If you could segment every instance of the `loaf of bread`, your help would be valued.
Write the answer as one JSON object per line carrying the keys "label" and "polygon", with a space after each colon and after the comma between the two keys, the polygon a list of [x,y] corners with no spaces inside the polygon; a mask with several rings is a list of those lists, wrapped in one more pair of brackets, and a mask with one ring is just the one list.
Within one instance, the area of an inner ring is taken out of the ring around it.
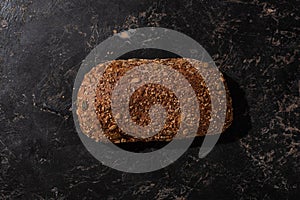
{"label": "loaf of bread", "polygon": [[[171,141],[174,136],[177,132],[181,121],[185,116],[180,113],[180,103],[174,93],[170,90],[162,85],[149,83],[144,85],[134,92],[130,99],[129,110],[132,121],[141,126],[145,126],[151,123],[149,115],[149,109],[155,104],[160,104],[166,109],[167,117],[163,128],[156,135],[146,138],[138,138],[123,132],[118,126],[112,114],[111,103],[111,97],[113,89],[122,76],[127,72],[137,66],[150,63],[161,64],[173,68],[184,76],[188,81],[195,92],[199,104],[200,112],[200,118],[197,136],[204,136],[207,132],[211,116],[211,101],[207,87],[204,80],[193,65],[187,59],[179,58],[171,58],[169,59],[139,59],[117,60],[100,64],[92,69],[86,74],[78,91],[77,100],[77,113],[80,126],[83,133],[97,141],[103,141],[103,137],[107,137],[112,143],[137,142],[164,141]],[[231,125],[233,118],[232,100],[224,78],[220,78],[223,82],[226,90],[226,118],[223,131]],[[192,60],[202,67],[207,67],[207,63]],[[131,80],[135,82],[140,81],[139,77]],[[182,85],[182,91],[188,86]],[[119,117],[118,113],[115,117]]]}

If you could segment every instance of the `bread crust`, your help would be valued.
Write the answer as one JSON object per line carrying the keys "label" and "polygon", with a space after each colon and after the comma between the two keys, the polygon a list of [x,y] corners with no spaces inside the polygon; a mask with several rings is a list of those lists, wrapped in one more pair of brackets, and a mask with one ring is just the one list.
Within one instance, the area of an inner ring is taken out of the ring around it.
{"label": "bread crust", "polygon": [[[93,68],[85,75],[77,95],[77,113],[80,127],[83,133],[89,137],[97,141],[104,141],[102,137],[107,137],[112,143],[139,142],[164,141],[171,141],[174,136],[178,131],[181,120],[185,117],[180,112],[180,103],[173,92],[163,86],[155,84],[148,84],[143,86],[134,92],[130,99],[129,111],[131,115],[131,119],[136,123],[142,126],[150,124],[149,110],[151,106],[157,103],[161,104],[167,111],[167,118],[164,128],[155,135],[147,138],[136,138],[123,132],[117,125],[116,120],[112,117],[111,104],[111,97],[113,89],[120,78],[127,72],[137,66],[145,64],[154,63],[171,67],[183,75],[188,81],[195,92],[199,105],[200,113],[199,128],[198,126],[197,136],[205,136],[207,132],[211,116],[211,102],[209,92],[204,80],[197,70],[194,66],[196,64],[201,67],[207,67],[207,63],[194,60],[190,60],[182,58],[172,58],[168,59],[139,59],[117,60],[100,64]],[[222,75],[221,79],[224,84],[226,92],[226,115],[223,132],[231,125],[233,118],[232,100],[224,77]],[[190,86],[182,86],[182,90]],[[141,81],[137,79],[131,81]]]}

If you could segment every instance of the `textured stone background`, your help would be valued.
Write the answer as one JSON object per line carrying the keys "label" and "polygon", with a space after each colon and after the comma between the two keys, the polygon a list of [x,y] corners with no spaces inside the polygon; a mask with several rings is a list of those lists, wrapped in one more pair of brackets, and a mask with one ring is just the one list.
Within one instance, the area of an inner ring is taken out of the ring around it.
{"label": "textured stone background", "polygon": [[[300,30],[299,1],[259,1],[228,0],[224,1],[196,0],[145,1],[135,0],[80,0],[51,0],[47,1],[1,0],[0,5],[0,139],[0,199],[244,199],[296,199],[300,194],[299,116],[300,112],[300,72],[299,68]],[[193,147],[180,159],[165,169],[150,174],[128,174],[119,172],[103,166],[89,154],[81,142],[75,130],[71,110],[71,100],[72,86],[81,62],[93,47],[117,31],[144,26],[157,26],[169,28],[183,32],[199,42],[212,56],[221,70],[239,86],[240,90],[236,90],[237,119],[234,126],[230,132],[231,136],[226,136],[205,159],[200,160],[197,156],[199,147]]]}

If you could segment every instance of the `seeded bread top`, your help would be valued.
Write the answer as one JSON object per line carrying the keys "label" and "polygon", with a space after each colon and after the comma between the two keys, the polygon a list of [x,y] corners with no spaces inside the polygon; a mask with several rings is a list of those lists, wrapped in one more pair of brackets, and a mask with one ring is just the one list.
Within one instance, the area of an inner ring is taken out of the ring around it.
{"label": "seeded bread top", "polygon": [[[150,124],[149,110],[151,106],[158,103],[162,105],[167,110],[167,118],[163,129],[159,131],[156,135],[146,138],[136,138],[123,132],[117,125],[116,120],[112,117],[111,102],[111,98],[112,92],[116,84],[125,73],[137,66],[144,64],[153,64],[169,66],[181,73],[188,81],[195,92],[199,104],[200,112],[200,118],[197,136],[204,136],[207,132],[211,116],[211,102],[208,90],[203,79],[194,66],[207,67],[208,64],[199,61],[179,58],[171,58],[169,59],[153,59],[155,60],[141,59],[117,60],[110,62],[99,64],[86,74],[78,91],[77,106],[77,113],[80,126],[83,133],[97,141],[103,141],[103,137],[106,137],[114,143],[127,142],[135,142],[140,141],[144,142],[153,141],[170,141],[177,132],[181,121],[186,117],[180,111],[180,103],[174,93],[166,87],[156,84],[146,84],[134,92],[130,99],[129,110],[132,120],[140,126],[144,126]],[[223,130],[229,127],[232,122],[233,117],[232,106],[232,101],[225,80],[221,77],[226,89],[226,101],[227,107],[226,114],[226,118]],[[140,77],[130,81],[138,82],[144,78]],[[182,90],[190,86],[182,85]],[[117,113],[116,117],[120,116]]]}

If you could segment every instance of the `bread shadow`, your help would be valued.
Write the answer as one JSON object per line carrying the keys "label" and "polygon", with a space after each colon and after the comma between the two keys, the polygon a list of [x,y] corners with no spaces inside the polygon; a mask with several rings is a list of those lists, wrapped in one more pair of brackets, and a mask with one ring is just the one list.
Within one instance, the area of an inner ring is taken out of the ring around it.
{"label": "bread shadow", "polygon": [[226,80],[232,98],[233,112],[233,122],[231,126],[221,135],[220,140],[219,138],[220,143],[226,143],[233,142],[240,139],[244,137],[248,134],[252,127],[251,123],[251,119],[249,113],[249,106],[246,98],[245,93],[241,88],[237,82],[232,79],[232,78],[225,74],[223,74]]}

